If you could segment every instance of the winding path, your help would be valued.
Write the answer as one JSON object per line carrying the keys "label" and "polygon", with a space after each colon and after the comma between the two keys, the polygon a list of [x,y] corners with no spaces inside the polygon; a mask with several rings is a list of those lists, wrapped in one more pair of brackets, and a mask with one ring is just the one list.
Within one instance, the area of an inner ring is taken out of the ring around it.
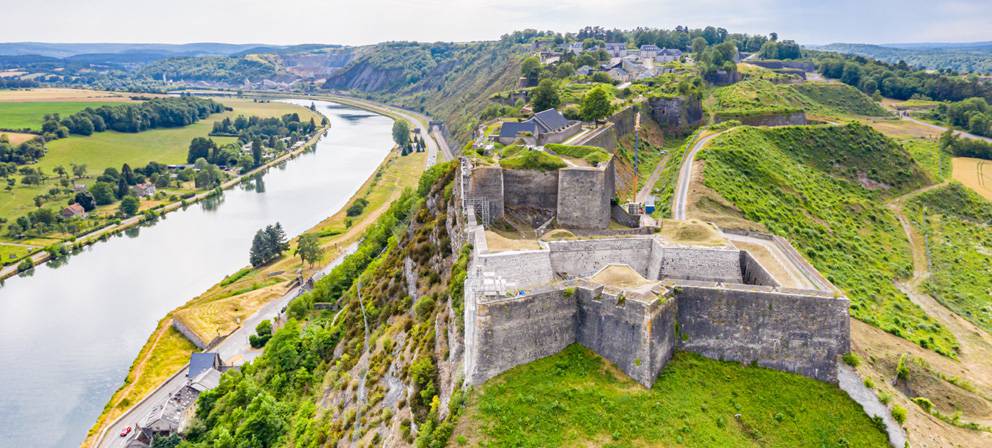
{"label": "winding path", "polygon": [[689,186],[691,182],[694,158],[699,151],[714,137],[721,135],[730,129],[701,137],[697,136],[688,153],[684,156],[675,188],[675,192],[672,203],[672,214],[674,220],[686,220],[686,207],[688,199]]}

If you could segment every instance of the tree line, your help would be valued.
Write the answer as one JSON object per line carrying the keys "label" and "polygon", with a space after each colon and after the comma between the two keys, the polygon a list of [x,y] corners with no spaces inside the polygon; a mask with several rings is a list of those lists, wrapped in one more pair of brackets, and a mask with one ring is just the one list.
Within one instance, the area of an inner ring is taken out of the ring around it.
{"label": "tree line", "polygon": [[46,151],[43,143],[38,139],[33,139],[16,145],[10,142],[8,138],[5,134],[0,134],[0,162],[5,163],[12,163],[18,165],[23,165],[33,163],[43,157]]}
{"label": "tree line", "polygon": [[947,130],[940,136],[940,148],[945,151],[957,157],[969,157],[987,160],[992,160],[992,144],[972,138],[962,138],[955,135],[952,130]]}
{"label": "tree line", "polygon": [[876,92],[885,97],[902,100],[910,99],[915,97],[943,101],[959,101],[977,96],[992,102],[992,84],[977,77],[911,69],[905,62],[890,64],[857,56],[820,53],[816,60],[818,71],[827,78],[836,79],[857,88],[870,95]]}
{"label": "tree line", "polygon": [[930,118],[938,120],[959,128],[964,129],[973,134],[984,136],[992,136],[992,108],[985,99],[976,97],[953,103],[941,103],[929,113]]}
{"label": "tree line", "polygon": [[207,117],[211,114],[224,112],[224,106],[209,99],[186,96],[171,98],[156,98],[139,103],[127,103],[89,108],[62,118],[57,114],[45,115],[42,127],[42,133],[47,141],[67,137],[71,134],[87,136],[97,132],[103,132],[109,130],[132,133],[158,128],[187,126]]}

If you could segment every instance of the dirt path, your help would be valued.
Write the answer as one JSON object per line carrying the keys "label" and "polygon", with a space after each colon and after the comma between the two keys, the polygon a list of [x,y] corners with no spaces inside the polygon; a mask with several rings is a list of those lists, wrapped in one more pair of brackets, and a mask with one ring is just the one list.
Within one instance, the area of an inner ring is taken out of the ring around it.
{"label": "dirt path", "polygon": [[637,192],[635,201],[643,204],[651,193],[655,185],[658,181],[663,170],[669,160],[670,160],[671,154],[669,153],[660,159],[658,163],[641,189]]}

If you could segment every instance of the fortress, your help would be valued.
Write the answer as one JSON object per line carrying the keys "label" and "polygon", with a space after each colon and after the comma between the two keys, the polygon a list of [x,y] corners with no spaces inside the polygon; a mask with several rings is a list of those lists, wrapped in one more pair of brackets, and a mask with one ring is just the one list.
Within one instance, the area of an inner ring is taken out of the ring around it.
{"label": "fortress", "polygon": [[[731,360],[796,373],[828,382],[837,382],[838,357],[850,350],[849,301],[824,279],[785,240],[767,235],[724,232],[706,223],[668,222],[659,227],[622,228],[615,212],[622,207],[608,205],[613,193],[613,161],[598,168],[564,168],[552,173],[474,166],[464,158],[458,188],[466,220],[466,238],[474,247],[465,285],[465,376],[467,384],[479,384],[511,368],[553,354],[576,342],[603,356],[642,385],[650,387],[675,350],[692,351],[714,359]],[[545,233],[543,238],[514,240],[510,246],[490,225],[512,208],[545,208],[557,221],[558,227],[577,232]],[[574,182],[576,170],[584,170],[580,187]]]}

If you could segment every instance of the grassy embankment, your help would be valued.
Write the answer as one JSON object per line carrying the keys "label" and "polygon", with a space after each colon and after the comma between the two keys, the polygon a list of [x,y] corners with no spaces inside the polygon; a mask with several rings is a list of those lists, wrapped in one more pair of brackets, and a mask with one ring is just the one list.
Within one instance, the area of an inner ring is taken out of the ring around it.
{"label": "grassy embankment", "polygon": [[731,203],[743,218],[762,224],[771,232],[790,239],[812,264],[851,298],[851,316],[946,356],[955,357],[959,344],[949,331],[924,312],[893,284],[893,279],[907,279],[913,271],[910,248],[897,219],[883,204],[884,200],[929,184],[930,180],[915,164],[907,151],[895,142],[863,125],[851,124],[843,126],[788,127],[763,129],[746,127],[732,130],[714,139],[698,156],[705,161],[704,184]]}
{"label": "grassy embankment", "polygon": [[[280,296],[288,290],[297,270],[304,269],[308,274],[313,272],[311,268],[303,266],[298,257],[292,255],[296,241],[286,255],[272,263],[256,269],[247,267],[232,274],[197,297],[169,313],[159,324],[133,363],[123,386],[112,396],[101,415],[90,430],[88,438],[93,437],[106,422],[115,418],[188,362],[189,354],[196,349],[170,326],[173,318],[183,319],[195,331],[209,339],[218,334],[227,334],[237,329],[233,323],[236,318],[243,320],[270,300]],[[305,232],[318,234],[324,252],[323,263],[334,259],[348,246],[357,241],[367,227],[373,223],[406,188],[415,187],[426,162],[426,153],[416,153],[403,157],[393,150],[387,158],[342,209]],[[360,198],[369,202],[361,215],[349,218],[345,211]],[[186,344],[177,344],[171,339],[177,336]],[[158,358],[160,362],[145,362]]]}
{"label": "grassy embankment", "polygon": [[835,83],[807,82],[800,84],[778,84],[762,79],[752,79],[712,90],[712,96],[705,101],[704,105],[708,113],[729,118],[767,115],[803,111],[811,118],[823,117],[832,118],[858,116],[885,117],[891,115],[873,100],[856,89],[846,85]]}
{"label": "grassy embankment", "polygon": [[926,238],[931,265],[931,275],[923,282],[923,289],[946,307],[988,332],[992,332],[992,259],[992,232],[989,227],[992,222],[992,203],[957,183],[924,193],[909,200],[905,208],[907,215],[916,227]]}
{"label": "grassy embankment", "polygon": [[[220,102],[235,109],[221,114],[215,114],[192,125],[180,128],[155,129],[137,133],[102,132],[87,136],[73,136],[47,143],[48,153],[34,167],[40,168],[50,177],[38,185],[22,185],[19,175],[14,175],[17,184],[10,190],[0,191],[0,216],[11,221],[35,209],[34,198],[58,186],[59,181],[52,171],[55,166],[62,166],[68,170],[73,163],[87,165],[89,176],[72,182],[88,186],[95,182],[95,177],[108,167],[119,168],[124,162],[133,167],[143,166],[152,161],[167,164],[184,163],[190,141],[195,137],[208,136],[215,121],[240,115],[270,117],[296,112],[305,120],[312,117],[319,121],[320,115],[300,106],[278,102],[258,103],[244,99],[222,98]],[[119,203],[99,207],[80,223],[81,234],[107,224],[106,219],[116,213]],[[31,252],[36,252],[48,245],[73,236],[66,234],[47,235],[36,243],[30,240],[11,240],[0,236],[0,243],[4,242],[29,245]],[[191,181],[182,188],[165,188],[160,190],[168,197],[179,197],[196,191]],[[46,105],[59,104],[50,102],[6,103],[0,102],[0,122],[4,121],[3,108],[12,104],[27,104],[39,110],[45,110]],[[61,199],[46,202],[43,207],[57,211],[66,205]],[[142,199],[141,210],[146,210],[161,204],[163,200]],[[214,137],[215,141],[222,144],[234,141],[233,137]],[[0,263],[15,264],[18,259],[7,256]]]}
{"label": "grassy embankment", "polygon": [[644,389],[601,358],[579,345],[572,345],[560,353],[513,369],[491,380],[473,393],[453,439],[457,446],[528,447],[579,446],[681,446],[696,447],[729,446],[796,447],[847,446],[888,446],[886,437],[852,400],[835,386],[793,374],[707,359],[691,353],[677,352],[650,390]]}

